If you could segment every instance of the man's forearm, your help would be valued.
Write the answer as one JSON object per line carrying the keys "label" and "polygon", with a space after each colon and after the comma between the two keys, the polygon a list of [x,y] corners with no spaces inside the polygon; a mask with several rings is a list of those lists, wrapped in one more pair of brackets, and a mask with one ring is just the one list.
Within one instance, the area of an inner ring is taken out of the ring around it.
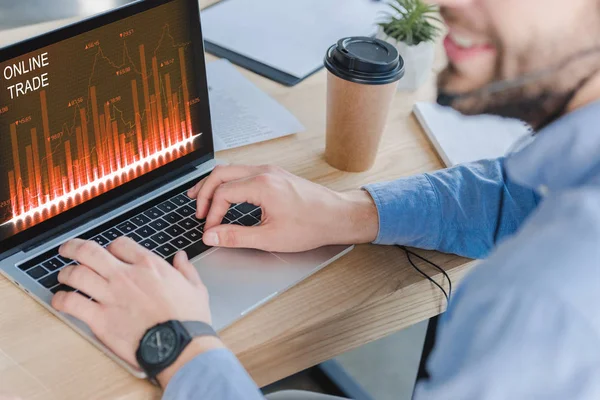
{"label": "man's forearm", "polygon": [[374,199],[379,215],[379,232],[375,244],[400,244],[458,254],[473,258],[483,258],[491,249],[497,240],[513,233],[536,206],[539,199],[535,193],[512,182],[504,180],[503,167],[503,159],[483,160],[428,174],[420,175],[391,182],[369,185],[365,187]]}

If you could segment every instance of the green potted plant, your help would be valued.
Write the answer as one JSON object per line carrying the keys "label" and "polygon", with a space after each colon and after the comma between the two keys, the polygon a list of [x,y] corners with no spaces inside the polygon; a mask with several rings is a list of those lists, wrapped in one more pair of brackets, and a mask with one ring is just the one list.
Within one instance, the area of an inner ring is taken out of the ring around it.
{"label": "green potted plant", "polygon": [[385,13],[383,20],[378,23],[379,27],[377,37],[388,42],[397,48],[405,63],[405,75],[399,84],[399,90],[415,90],[423,84],[431,72],[434,60],[435,52],[434,42],[441,32],[442,22],[439,17],[437,6],[428,4],[421,0],[389,0],[390,11]]}

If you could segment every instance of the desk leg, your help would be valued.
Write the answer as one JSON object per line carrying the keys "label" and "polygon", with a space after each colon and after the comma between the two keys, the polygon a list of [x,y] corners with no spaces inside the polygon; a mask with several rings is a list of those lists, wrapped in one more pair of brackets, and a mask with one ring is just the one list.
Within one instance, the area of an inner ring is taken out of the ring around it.
{"label": "desk leg", "polygon": [[421,380],[426,380],[430,378],[429,372],[427,370],[427,362],[432,351],[435,345],[439,316],[435,316],[429,320],[428,326],[425,339],[420,363],[416,381],[418,382]]}

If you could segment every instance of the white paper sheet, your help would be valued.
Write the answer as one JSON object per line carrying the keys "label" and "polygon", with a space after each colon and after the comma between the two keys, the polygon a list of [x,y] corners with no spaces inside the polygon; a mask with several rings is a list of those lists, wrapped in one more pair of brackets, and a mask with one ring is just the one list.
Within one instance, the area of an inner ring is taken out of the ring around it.
{"label": "white paper sheet", "polygon": [[304,126],[286,109],[250,82],[227,60],[219,60],[207,64],[207,71],[215,151],[225,150],[260,142],[304,131]]}
{"label": "white paper sheet", "polygon": [[529,135],[530,129],[524,122],[517,120],[488,115],[472,116],[467,117],[448,107],[443,107],[436,104],[426,103],[417,103],[414,108],[414,113],[424,129],[442,160],[449,167],[459,164],[485,159],[495,158],[503,156],[522,138]]}
{"label": "white paper sheet", "polygon": [[376,23],[380,18],[379,12],[387,8],[385,2],[370,0],[225,0],[202,12],[203,33],[206,40],[299,78],[303,78],[323,66],[326,50],[338,40],[344,37],[372,35],[376,30]]}

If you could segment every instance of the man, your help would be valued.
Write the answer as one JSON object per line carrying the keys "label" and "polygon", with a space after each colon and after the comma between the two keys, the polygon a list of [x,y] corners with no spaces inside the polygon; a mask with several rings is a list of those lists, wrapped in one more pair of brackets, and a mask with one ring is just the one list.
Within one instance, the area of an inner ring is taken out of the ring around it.
{"label": "man", "polygon": [[[188,192],[198,199],[198,218],[207,218],[205,240],[208,245],[297,252],[332,243],[403,244],[487,259],[464,281],[441,322],[437,344],[428,363],[431,378],[416,387],[415,399],[600,399],[600,314],[596,311],[600,300],[600,88],[600,0],[443,0],[441,12],[451,31],[445,43],[450,62],[439,78],[440,101],[466,114],[491,113],[520,118],[532,124],[538,135],[533,144],[506,159],[480,162],[393,182],[376,184],[348,193],[337,193],[272,167],[223,166]],[[173,268],[125,238],[114,243],[106,251],[92,243],[73,241],[62,246],[61,255],[81,261],[82,266],[64,269],[58,279],[96,298],[97,304],[73,293],[57,293],[52,305],[87,322],[101,340],[134,365],[134,353],[144,332],[154,324],[172,319],[210,321],[206,289],[184,254],[178,254]],[[198,338],[192,343],[175,363],[158,377],[168,399],[261,399],[261,394],[232,354],[215,338]],[[246,201],[263,207],[263,225],[252,228],[218,225],[230,204]]]}

